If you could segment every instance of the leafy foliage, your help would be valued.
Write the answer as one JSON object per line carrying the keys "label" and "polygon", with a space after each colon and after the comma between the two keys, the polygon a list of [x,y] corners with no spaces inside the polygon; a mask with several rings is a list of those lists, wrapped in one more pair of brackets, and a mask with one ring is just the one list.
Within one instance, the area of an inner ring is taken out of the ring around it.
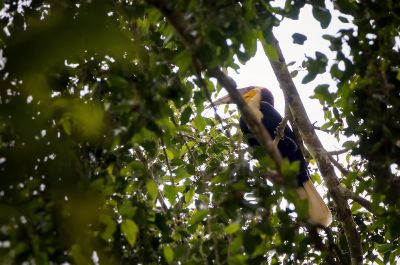
{"label": "leafy foliage", "polygon": [[[221,87],[208,79],[195,64],[198,57],[209,67],[239,68],[234,58],[243,64],[256,54],[257,41],[261,41],[267,53],[277,60],[277,53],[269,43],[271,30],[284,18],[297,19],[306,1],[289,1],[281,8],[268,1],[168,1],[172,9],[182,13],[195,43],[196,50],[187,49],[179,35],[158,9],[144,1],[60,1],[3,1],[2,36],[3,64],[0,95],[0,263],[5,264],[63,264],[237,264],[322,263],[333,250],[343,264],[349,263],[348,248],[341,226],[335,221],[332,228],[315,235],[306,223],[305,203],[297,200],[293,190],[283,190],[262,179],[266,167],[273,167],[271,159],[259,150],[249,153],[237,126],[238,116],[232,113],[226,118],[204,116],[205,105],[211,93],[220,91]],[[319,52],[306,60],[304,84],[328,70],[339,86],[333,93],[325,83],[315,87],[315,96],[324,107],[326,122],[322,129],[334,135],[356,136],[358,141],[343,144],[357,157],[347,155],[347,171],[341,178],[342,184],[356,193],[371,200],[373,212],[366,211],[357,203],[352,203],[352,211],[362,239],[366,262],[393,263],[399,254],[400,218],[398,193],[400,186],[398,173],[399,157],[399,65],[398,46],[399,4],[394,1],[365,1],[337,0],[335,6],[341,14],[339,19],[352,25],[350,29],[341,29],[336,36],[326,36],[337,59],[329,65],[327,55]],[[333,18],[324,1],[307,1],[320,27],[327,28]],[[285,163],[283,172],[290,177],[296,170],[296,165]],[[307,36],[297,33],[292,36],[295,43],[304,44]],[[329,245],[327,249],[318,248],[320,242]],[[345,45],[351,50],[348,55],[342,50]]]}

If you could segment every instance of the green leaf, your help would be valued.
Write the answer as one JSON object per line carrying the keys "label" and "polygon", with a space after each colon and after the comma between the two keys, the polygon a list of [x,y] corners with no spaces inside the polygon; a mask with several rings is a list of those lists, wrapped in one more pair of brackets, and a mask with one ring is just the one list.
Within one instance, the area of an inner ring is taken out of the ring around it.
{"label": "green leaf", "polygon": [[346,17],[340,16],[338,16],[338,19],[343,23],[349,23],[349,21]]}
{"label": "green leaf", "polygon": [[302,84],[306,84],[314,80],[316,76],[316,73],[308,73],[302,80]]}
{"label": "green leaf", "polygon": [[202,210],[195,210],[195,211],[192,216],[189,222],[189,224],[194,225],[200,222],[207,216],[209,211],[206,209]]}
{"label": "green leaf", "polygon": [[295,71],[291,71],[290,74],[291,77],[294,78],[297,76],[299,71],[297,70],[293,70]]}
{"label": "green leaf", "polygon": [[158,188],[156,183],[153,179],[149,179],[146,184],[146,188],[149,195],[153,200],[157,198],[158,192]]}
{"label": "green leaf", "polygon": [[180,124],[183,125],[187,123],[188,122],[189,122],[190,117],[193,112],[193,111],[190,106],[189,106],[185,108],[181,115],[180,120]]}
{"label": "green leaf", "polygon": [[110,218],[109,219],[106,223],[106,226],[103,232],[102,234],[101,232],[101,237],[106,241],[108,241],[112,239],[113,235],[117,228],[117,225],[115,221]]}
{"label": "green leaf", "polygon": [[135,222],[129,219],[126,219],[121,225],[121,230],[128,242],[131,246],[134,246],[137,239],[137,234],[138,236],[139,231],[138,227]]}
{"label": "green leaf", "polygon": [[329,11],[325,7],[319,6],[313,6],[312,13],[315,19],[316,19],[319,21],[322,28],[325,29],[329,26],[332,17]]}
{"label": "green leaf", "polygon": [[202,117],[199,113],[193,121],[194,125],[200,132],[204,131],[205,127],[206,127],[206,123],[203,117]]}
{"label": "green leaf", "polygon": [[319,99],[322,105],[325,102],[329,103],[327,104],[332,104],[334,100],[334,96],[329,90],[329,85],[327,84],[319,84],[314,90],[314,94],[315,92],[314,98]]}
{"label": "green leaf", "polygon": [[347,14],[352,15],[358,11],[358,3],[356,2],[351,1],[347,0],[336,0],[335,3],[339,8],[340,11]]}
{"label": "green leaf", "polygon": [[252,254],[256,248],[262,241],[262,240],[259,234],[252,234],[251,232],[247,231],[244,233],[243,240],[243,244],[247,253]]}
{"label": "green leaf", "polygon": [[317,172],[313,174],[313,179],[317,184],[321,184],[321,177]]}
{"label": "green leaf", "polygon": [[299,171],[299,163],[298,161],[290,162],[286,159],[283,159],[281,167],[281,170],[282,174],[285,179],[286,180],[294,183],[293,181],[296,179],[295,177]]}
{"label": "green leaf", "polygon": [[186,49],[175,57],[175,61],[176,65],[180,68],[180,71],[184,72],[187,70],[188,70],[192,63],[192,56],[190,50]]}
{"label": "green leaf", "polygon": [[356,144],[356,142],[355,141],[347,140],[349,141],[346,141],[341,145],[345,148],[353,148]]}
{"label": "green leaf", "polygon": [[235,253],[239,251],[243,244],[243,238],[241,234],[240,234],[234,238],[229,245],[229,250],[231,253]]}
{"label": "green leaf", "polygon": [[192,187],[191,187],[188,192],[185,193],[185,203],[188,204],[190,203],[195,193],[195,189]]}
{"label": "green leaf", "polygon": [[163,253],[167,263],[170,264],[171,264],[174,258],[174,253],[171,247],[167,246],[164,246],[163,251]]}
{"label": "green leaf", "polygon": [[73,245],[71,248],[71,255],[73,259],[75,264],[92,264],[92,263],[89,258],[90,257],[87,257],[82,249],[82,247],[78,245]]}
{"label": "green leaf", "polygon": [[136,206],[133,206],[131,201],[129,200],[125,200],[119,208],[119,212],[122,216],[127,218],[131,218],[136,214],[137,208]]}
{"label": "green leaf", "polygon": [[357,203],[353,203],[351,207],[351,210],[353,214],[356,214],[361,207],[361,205]]}
{"label": "green leaf", "polygon": [[248,261],[248,256],[241,254],[235,254],[237,255],[233,255],[229,256],[228,263],[230,265],[244,265],[248,264],[247,259]]}
{"label": "green leaf", "polygon": [[270,44],[266,43],[264,43],[263,46],[265,52],[268,58],[273,61],[278,61],[279,59],[278,53],[274,47]]}
{"label": "green leaf", "polygon": [[308,38],[304,35],[299,33],[295,33],[292,35],[293,41],[293,43],[301,45],[305,44],[304,43],[307,39]]}
{"label": "green leaf", "polygon": [[178,193],[178,191],[175,186],[169,185],[165,185],[164,188],[164,193],[167,198],[172,205],[174,205],[176,200],[176,197]]}
{"label": "green leaf", "polygon": [[232,223],[234,224],[231,224],[225,228],[225,232],[229,235],[230,235],[238,231],[239,231],[239,230],[241,227],[241,225],[237,223]]}
{"label": "green leaf", "polygon": [[170,160],[174,159],[175,155],[174,155],[173,151],[169,150],[171,149],[166,148],[165,151],[167,155],[167,158]]}
{"label": "green leaf", "polygon": [[72,131],[72,125],[71,120],[65,117],[61,119],[60,119],[59,123],[60,123],[64,131],[67,135],[71,135]]}
{"label": "green leaf", "polygon": [[257,48],[257,35],[258,35],[256,31],[249,29],[251,30],[245,30],[242,35],[243,43],[243,45],[245,49],[247,54],[251,57],[252,57],[255,55]]}

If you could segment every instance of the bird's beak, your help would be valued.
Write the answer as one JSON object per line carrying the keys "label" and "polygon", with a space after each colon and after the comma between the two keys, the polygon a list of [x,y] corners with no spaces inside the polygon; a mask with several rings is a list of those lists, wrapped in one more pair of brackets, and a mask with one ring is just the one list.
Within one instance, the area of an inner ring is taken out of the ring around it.
{"label": "bird's beak", "polygon": [[[213,102],[215,106],[221,105],[224,104],[229,104],[233,103],[229,94],[225,96],[214,101]],[[238,89],[238,91],[242,96],[254,88],[255,87],[244,87],[246,88],[242,88]],[[213,105],[211,104],[206,107],[209,108]]]}

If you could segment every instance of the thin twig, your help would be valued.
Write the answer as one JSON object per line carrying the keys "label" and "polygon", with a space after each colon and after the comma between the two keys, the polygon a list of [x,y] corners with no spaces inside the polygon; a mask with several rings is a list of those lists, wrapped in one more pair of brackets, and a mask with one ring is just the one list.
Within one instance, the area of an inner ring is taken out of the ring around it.
{"label": "thin twig", "polygon": [[331,162],[344,176],[349,174],[350,172],[350,171],[343,167],[332,155],[328,153],[329,160],[331,161]]}
{"label": "thin twig", "polygon": [[[216,78],[219,83],[227,90],[232,100],[238,107],[241,112],[243,117],[249,128],[254,134],[260,145],[264,147],[276,164],[279,173],[281,169],[282,158],[280,153],[277,148],[273,144],[273,140],[262,124],[256,117],[251,109],[237,90],[236,83],[217,67],[212,69],[208,69],[207,73],[211,76]],[[146,0],[146,2],[160,10],[175,29],[188,49],[193,52],[193,58],[192,62],[196,69],[197,75],[201,74],[199,70],[206,69],[205,65],[195,56],[199,40],[194,37],[191,33],[189,26],[182,13],[173,9],[171,4],[165,0]]]}
{"label": "thin twig", "polygon": [[169,159],[167,154],[165,145],[163,140],[161,136],[160,139],[160,140],[162,147],[162,148],[165,158],[167,166],[169,172],[169,176],[170,180],[172,186],[176,186],[175,185],[173,178],[173,175],[172,177],[173,173],[172,168],[171,168]]}
{"label": "thin twig", "polygon": [[221,265],[220,256],[218,248],[218,241],[216,237],[214,232],[212,232],[212,228],[211,230],[212,224],[210,218],[207,218],[207,224],[208,232],[211,236],[211,237],[213,244],[213,248],[215,257],[215,261],[214,263],[218,265]]}
{"label": "thin twig", "polygon": [[314,226],[308,226],[308,230],[311,238],[316,248],[317,249],[323,253],[326,253],[326,261],[328,264],[337,265],[341,265],[341,263],[335,257],[336,252],[330,251],[329,250],[325,245],[322,240],[322,239],[318,233],[318,227]]}
{"label": "thin twig", "polygon": [[[146,157],[142,154],[141,150],[137,149],[135,149],[135,152],[136,156],[142,163],[145,167],[151,178],[157,183],[157,182],[149,165]],[[158,190],[158,186],[157,187],[157,191],[158,191],[157,196],[157,200],[159,201],[161,208],[164,213],[166,213],[168,212],[168,208],[166,204],[163,196],[160,190]]]}
{"label": "thin twig", "polygon": [[355,147],[349,147],[347,148],[346,148],[338,150],[332,151],[328,151],[329,154],[333,156],[338,155],[344,154],[352,150]]}
{"label": "thin twig", "polygon": [[[192,148],[190,148],[184,136],[180,130],[177,131],[178,135],[179,135],[188,151],[190,157],[192,161],[191,161],[194,165],[196,168],[197,163],[192,151]],[[178,130],[179,126],[177,122],[173,116],[171,116],[171,119],[173,123]],[[194,139],[196,140],[195,137]]]}
{"label": "thin twig", "polygon": [[[348,189],[343,186],[341,186],[341,191],[346,198],[354,201],[358,203],[362,206],[367,210],[375,215],[378,214],[372,209],[371,202],[366,199],[363,198],[356,194],[352,191]],[[332,155],[328,153],[329,154],[329,158],[332,163],[344,176],[349,175],[350,171],[346,169],[335,159],[334,159]]]}
{"label": "thin twig", "polygon": [[314,125],[313,124],[313,129],[321,131],[326,133],[330,133],[330,131],[326,129],[322,129],[322,127]]}
{"label": "thin twig", "polygon": [[280,123],[276,129],[276,135],[273,141],[274,145],[277,147],[279,142],[283,139],[284,135],[284,131],[287,123],[289,119],[289,116],[285,116]]}
{"label": "thin twig", "polygon": [[339,260],[342,265],[348,265],[349,263],[348,261],[343,254],[343,253],[340,248],[335,242],[334,238],[333,237],[332,231],[329,227],[325,227],[324,230],[327,236],[328,240],[329,247],[335,251]]}
{"label": "thin twig", "polygon": [[284,185],[282,176],[276,171],[268,170],[263,174],[263,177],[267,179],[273,183],[273,184],[278,185]]}
{"label": "thin twig", "polygon": [[238,149],[234,142],[230,132],[223,123],[223,121],[220,115],[218,114],[217,109],[214,103],[211,98],[211,96],[208,90],[207,85],[202,76],[201,71],[202,67],[200,61],[195,58],[193,58],[192,62],[194,66],[196,71],[196,75],[205,94],[207,99],[212,107],[214,111],[214,115],[222,127],[223,131],[225,132],[230,143],[230,144],[234,150]]}

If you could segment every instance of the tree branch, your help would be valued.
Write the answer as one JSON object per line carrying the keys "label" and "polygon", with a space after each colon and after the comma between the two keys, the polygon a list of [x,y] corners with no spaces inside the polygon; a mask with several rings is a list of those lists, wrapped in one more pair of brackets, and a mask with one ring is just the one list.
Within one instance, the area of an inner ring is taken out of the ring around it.
{"label": "tree branch", "polygon": [[329,158],[329,159],[334,166],[343,174],[341,175],[346,175],[350,173],[350,171],[343,167],[330,153],[327,153]]}
{"label": "tree branch", "polygon": [[273,69],[287,100],[291,113],[295,117],[294,121],[301,133],[311,155],[315,159],[334,202],[337,210],[337,217],[342,224],[348,244],[353,265],[362,263],[363,257],[361,241],[346,198],[341,192],[340,183],[335,173],[333,165],[330,161],[328,152],[325,150],[315,132],[302,103],[300,97],[291,77],[278,42],[272,32],[269,36],[272,40],[269,44],[273,46],[279,58],[274,58],[270,53],[266,53]]}
{"label": "tree branch", "polygon": [[[145,167],[151,178],[158,184],[154,176],[146,157],[143,155],[141,150],[137,148],[136,147],[135,152],[136,156],[142,163]],[[158,188],[158,185],[157,187],[157,192],[158,190],[157,196],[157,200],[159,201],[161,208],[164,213],[166,213],[168,212],[168,208],[166,204],[163,196],[161,192]]]}
{"label": "tree branch", "polygon": [[[274,145],[271,137],[259,120],[256,117],[251,109],[237,90],[237,86],[234,81],[218,68],[216,68],[207,70],[209,75],[216,78],[219,83],[227,90],[232,100],[238,107],[249,128],[253,133],[261,146],[263,146],[274,161],[278,172],[281,173],[281,166],[282,158],[280,153]],[[184,42],[187,47],[193,52],[195,53],[198,41],[192,35],[188,25],[185,20],[183,14],[174,10],[170,1],[162,0],[146,0],[146,2],[160,10],[173,26]],[[194,56],[193,62],[197,69],[205,69],[205,65],[200,60]]]}
{"label": "tree branch", "polygon": [[161,136],[160,139],[160,141],[162,146],[163,154],[164,154],[167,167],[168,168],[170,181],[172,186],[175,186],[174,180],[172,174],[173,176],[173,173],[172,168],[171,168],[169,159],[167,154],[165,145],[163,140]]}
{"label": "tree branch", "polygon": [[209,74],[217,79],[220,84],[227,90],[232,100],[238,107],[243,117],[250,129],[256,137],[257,141],[263,146],[274,161],[277,167],[277,171],[281,174],[281,168],[282,158],[280,153],[274,144],[271,136],[266,130],[262,124],[260,120],[257,119],[253,112],[238,91],[237,92],[236,84],[233,80],[220,70],[221,69],[215,69],[217,68],[209,70]]}
{"label": "tree branch", "polygon": [[347,198],[352,200],[358,203],[362,206],[367,210],[375,215],[379,215],[373,210],[372,205],[372,203],[368,200],[364,198],[363,198],[352,191],[342,186],[341,188],[342,190],[343,195]]}
{"label": "tree branch", "polygon": [[[375,215],[379,215],[372,209],[371,202],[364,198],[363,198],[356,194],[352,191],[348,189],[343,186],[341,186],[341,191],[346,198],[354,201],[358,203],[362,206],[367,210]],[[332,153],[328,153],[329,158],[332,163],[344,176],[350,173],[350,171],[344,168],[331,154]]]}
{"label": "tree branch", "polygon": [[350,148],[339,149],[341,150],[329,151],[328,153],[333,156],[336,155],[338,155],[346,153],[353,149],[355,147],[348,147]]}
{"label": "tree branch", "polygon": [[344,265],[348,265],[349,263],[348,261],[343,254],[340,248],[335,242],[333,236],[332,231],[329,227],[325,227],[324,230],[326,234],[327,235],[329,248],[334,250],[335,251],[340,262],[340,264]]}
{"label": "tree branch", "polygon": [[283,139],[284,135],[284,130],[289,119],[289,116],[285,116],[280,123],[276,129],[276,135],[274,140],[273,141],[274,145],[277,146],[278,146],[279,141]]}
{"label": "tree branch", "polygon": [[318,233],[318,227],[314,226],[308,226],[308,230],[311,238],[316,248],[323,253],[328,253],[325,257],[328,264],[339,265],[343,264],[337,260],[340,260],[337,256],[335,251],[330,251],[323,242],[322,239]]}
{"label": "tree branch", "polygon": [[309,152],[305,147],[304,144],[304,140],[303,140],[298,128],[294,121],[294,118],[290,111],[290,109],[286,102],[288,102],[287,98],[286,100],[286,96],[284,93],[285,100],[285,116],[288,116],[292,129],[293,132],[297,140],[297,143],[301,150],[304,157],[307,162],[309,162],[312,158]]}
{"label": "tree branch", "polygon": [[[352,264],[360,264],[362,261],[362,251],[360,239],[348,205],[346,199],[340,191],[340,185],[326,151],[323,147],[316,135],[306,113],[299,96],[288,71],[282,54],[275,38],[275,40],[273,44],[279,56],[280,62],[270,58],[271,64],[277,76],[283,90],[288,100],[289,106],[294,118],[295,123],[304,137],[305,142],[309,148],[311,154],[317,162],[337,208],[338,218],[342,222],[348,243],[352,259]],[[253,133],[261,146],[265,148],[275,163],[278,172],[281,173],[281,167],[282,159],[281,155],[274,144],[273,140],[269,134],[237,90],[236,83],[218,68],[214,68],[207,71],[210,76],[215,77],[220,84],[227,90],[233,102],[236,104],[249,128]],[[202,69],[206,69],[205,65],[196,57],[196,40],[190,33],[189,27],[182,14],[174,10],[171,3],[164,0],[145,0],[150,4],[159,9],[176,30],[186,45],[193,53],[193,61]]]}

